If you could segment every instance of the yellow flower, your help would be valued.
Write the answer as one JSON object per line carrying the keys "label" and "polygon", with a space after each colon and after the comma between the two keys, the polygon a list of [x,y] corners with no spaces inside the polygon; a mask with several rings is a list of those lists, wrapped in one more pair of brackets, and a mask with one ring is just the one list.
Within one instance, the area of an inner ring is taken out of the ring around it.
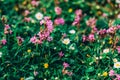
{"label": "yellow flower", "polygon": [[20,80],[24,80],[23,76],[22,78],[21,76]]}
{"label": "yellow flower", "polygon": [[48,68],[49,66],[48,62],[47,64],[46,62],[44,65],[44,68]]}
{"label": "yellow flower", "polygon": [[112,44],[114,42],[111,40],[109,40],[109,44]]}
{"label": "yellow flower", "polygon": [[20,9],[16,6],[14,6],[15,11],[18,11]]}
{"label": "yellow flower", "polygon": [[27,52],[30,53],[31,51],[31,49],[28,49]]}
{"label": "yellow flower", "polygon": [[74,10],[71,8],[69,8],[68,11],[70,13]]}
{"label": "yellow flower", "polygon": [[107,72],[103,72],[103,74],[101,74],[105,77],[109,75],[108,74]]}
{"label": "yellow flower", "polygon": [[26,5],[28,3],[25,1],[21,4]]}

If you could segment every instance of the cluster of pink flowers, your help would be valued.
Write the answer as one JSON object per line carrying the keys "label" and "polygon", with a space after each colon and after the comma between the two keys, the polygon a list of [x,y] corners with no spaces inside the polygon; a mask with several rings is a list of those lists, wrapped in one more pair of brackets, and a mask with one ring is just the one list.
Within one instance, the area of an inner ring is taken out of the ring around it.
{"label": "cluster of pink flowers", "polygon": [[54,21],[55,24],[58,25],[64,25],[65,23],[65,22],[63,18],[56,18]]}
{"label": "cluster of pink flowers", "polygon": [[66,74],[70,76],[72,76],[73,73],[65,69],[68,67],[70,67],[68,63],[64,62],[63,65],[64,69],[63,67],[62,73],[65,75]]}
{"label": "cluster of pink flowers", "polygon": [[30,14],[30,11],[29,10],[25,10],[24,12],[24,16],[26,16]]}
{"label": "cluster of pink flowers", "polygon": [[29,10],[25,10],[24,13],[24,17],[25,15],[24,20],[26,22],[30,22],[31,20],[31,18],[30,17],[26,17],[30,14],[30,11]]}
{"label": "cluster of pink flowers", "polygon": [[89,34],[88,37],[84,35],[82,36],[82,40],[83,42],[87,41],[94,42],[95,40],[94,34]]}
{"label": "cluster of pink flowers", "polygon": [[58,6],[56,7],[55,8],[55,12],[58,16],[59,15],[62,13],[62,9]]}
{"label": "cluster of pink flowers", "polygon": [[45,28],[46,29],[42,30],[36,35],[31,38],[30,41],[31,42],[35,44],[40,44],[45,40],[51,41],[52,39],[52,37],[50,37],[50,34],[53,30],[53,23],[50,19],[50,17],[45,17],[43,18],[45,19],[40,21],[40,25],[43,25],[44,23]]}
{"label": "cluster of pink flowers", "polygon": [[5,34],[12,34],[12,30],[11,30],[9,25],[7,24],[5,24],[4,33]]}
{"label": "cluster of pink flowers", "polygon": [[39,1],[33,0],[31,1],[31,5],[36,7],[39,6]]}
{"label": "cluster of pink flowers", "polygon": [[4,46],[7,42],[6,39],[2,39],[1,42]]}
{"label": "cluster of pink flowers", "polygon": [[25,17],[24,20],[26,22],[30,22],[31,20],[31,18],[29,17]]}
{"label": "cluster of pink flowers", "polygon": [[90,18],[90,19],[86,21],[87,26],[91,26],[89,27],[94,28],[96,24],[96,19],[94,18]]}
{"label": "cluster of pink flowers", "polygon": [[98,31],[98,35],[104,36],[107,32],[107,30],[106,29],[102,29]]}
{"label": "cluster of pink flowers", "polygon": [[81,19],[82,15],[82,11],[83,10],[79,9],[75,11],[75,16],[76,14],[74,22],[73,21],[72,25],[76,26],[74,25],[78,25]]}
{"label": "cluster of pink flowers", "polygon": [[110,70],[109,73],[110,78],[111,77],[115,76],[117,77],[113,80],[120,80],[120,75],[115,73],[114,70]]}

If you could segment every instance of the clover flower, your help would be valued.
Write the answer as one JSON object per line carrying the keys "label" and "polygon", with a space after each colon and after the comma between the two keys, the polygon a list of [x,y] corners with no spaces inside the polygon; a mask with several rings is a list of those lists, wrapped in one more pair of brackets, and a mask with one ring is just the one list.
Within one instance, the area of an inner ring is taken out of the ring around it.
{"label": "clover flower", "polygon": [[58,6],[56,7],[55,8],[55,12],[58,16],[59,15],[62,13],[62,9]]}
{"label": "clover flower", "polygon": [[7,42],[6,39],[2,39],[1,42],[4,46]]}
{"label": "clover flower", "polygon": [[64,25],[65,23],[64,19],[62,18],[58,18],[54,20],[54,23],[57,25]]}

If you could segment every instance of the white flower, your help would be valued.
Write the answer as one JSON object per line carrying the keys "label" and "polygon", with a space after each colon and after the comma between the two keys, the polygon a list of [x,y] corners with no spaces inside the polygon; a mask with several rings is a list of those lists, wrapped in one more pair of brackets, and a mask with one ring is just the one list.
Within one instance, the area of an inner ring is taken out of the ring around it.
{"label": "white flower", "polygon": [[114,68],[120,68],[120,62],[116,62],[115,64],[114,62]]}
{"label": "white flower", "polygon": [[37,20],[41,20],[43,18],[43,14],[39,12],[40,13],[35,14],[35,16]]}
{"label": "white flower", "polygon": [[58,80],[58,77],[55,77],[55,80]]}
{"label": "white flower", "polygon": [[110,49],[106,48],[108,49],[104,49],[103,52],[104,53],[106,53],[110,52]]}
{"label": "white flower", "polygon": [[63,40],[62,43],[66,44],[67,46],[70,42],[70,40],[71,39],[67,38]]}
{"label": "white flower", "polygon": [[74,34],[77,32],[74,30],[70,30],[69,33]]}
{"label": "white flower", "polygon": [[0,52],[0,57],[2,57],[2,52]]}
{"label": "white flower", "polygon": [[113,60],[114,63],[119,61],[115,58]]}

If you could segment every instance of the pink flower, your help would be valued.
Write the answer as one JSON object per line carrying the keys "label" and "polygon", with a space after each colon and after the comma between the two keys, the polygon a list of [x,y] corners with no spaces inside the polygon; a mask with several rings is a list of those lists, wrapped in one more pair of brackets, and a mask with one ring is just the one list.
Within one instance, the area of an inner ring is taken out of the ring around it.
{"label": "pink flower", "polygon": [[1,42],[4,46],[7,42],[6,39],[2,39],[4,40],[1,40]]}
{"label": "pink flower", "polygon": [[115,74],[114,70],[110,70],[109,72],[109,76],[114,76]]}
{"label": "pink flower", "polygon": [[39,5],[39,1],[32,0],[31,3],[33,6],[38,6]]}
{"label": "pink flower", "polygon": [[25,17],[24,20],[26,22],[30,22],[31,20],[31,18],[27,17],[29,18]]}
{"label": "pink flower", "polygon": [[58,18],[54,20],[54,23],[57,25],[64,25],[65,22],[63,18]]}
{"label": "pink flower", "polygon": [[29,42],[36,43],[37,38],[36,37],[36,36],[33,37],[29,40],[31,41]]}
{"label": "pink flower", "polygon": [[52,37],[48,37],[47,39],[49,42],[53,40],[53,38]]}
{"label": "pink flower", "polygon": [[26,16],[30,14],[29,10],[25,10],[24,15]]}
{"label": "pink flower", "polygon": [[119,26],[118,24],[117,29],[120,29],[120,25]]}
{"label": "pink flower", "polygon": [[83,35],[82,38],[83,43],[84,42],[87,41],[87,36]]}
{"label": "pink flower", "polygon": [[75,11],[75,15],[76,14],[74,22],[72,24],[73,26],[78,25],[82,17],[82,11],[83,10],[79,9]]}
{"label": "pink flower", "polygon": [[119,46],[115,49],[117,49],[118,53],[120,53],[120,46]]}
{"label": "pink flower", "polygon": [[107,31],[105,30],[107,29],[101,29],[103,30],[99,30],[98,33],[100,35],[105,35]]}
{"label": "pink flower", "polygon": [[107,33],[112,34],[114,34],[117,28],[118,27],[110,27],[107,31]]}
{"label": "pink flower", "polygon": [[88,37],[88,40],[92,42],[95,40],[94,34],[90,34]]}
{"label": "pink flower", "polygon": [[65,62],[63,64],[64,68],[70,67],[69,66],[69,64]]}
{"label": "pink flower", "polygon": [[5,24],[5,29],[10,29],[10,26],[7,24]]}
{"label": "pink flower", "polygon": [[120,75],[119,74],[115,74],[117,79],[118,80],[120,80]]}
{"label": "pink flower", "polygon": [[62,9],[61,8],[57,6],[56,8],[55,6],[55,11],[57,15],[60,15],[62,13]]}
{"label": "pink flower", "polygon": [[75,11],[75,14],[78,16],[82,16],[82,11],[83,10],[79,9]]}
{"label": "pink flower", "polygon": [[96,19],[94,18],[90,18],[90,19],[86,21],[87,26],[89,26],[93,28],[94,26],[95,28],[96,23]]}
{"label": "pink flower", "polygon": [[64,56],[64,54],[61,50],[61,52],[59,52],[59,57],[62,58],[60,57]]}

